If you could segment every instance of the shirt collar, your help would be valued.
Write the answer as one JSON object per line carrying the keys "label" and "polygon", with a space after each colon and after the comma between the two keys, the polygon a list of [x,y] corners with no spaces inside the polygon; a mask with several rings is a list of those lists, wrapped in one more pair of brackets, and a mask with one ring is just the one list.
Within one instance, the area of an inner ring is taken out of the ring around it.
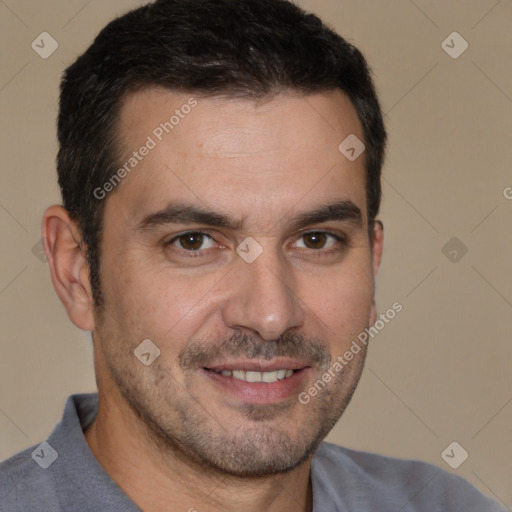
{"label": "shirt collar", "polygon": [[[85,437],[84,433],[94,420],[98,410],[98,393],[72,395],[67,399],[62,419],[48,439],[48,443],[58,452],[58,458],[51,467],[57,483],[56,492],[64,510],[73,510],[77,512],[95,510],[101,511],[108,510],[114,512],[142,512],[103,469],[91,451]],[[311,474],[313,493],[313,512],[337,512],[336,497],[332,493],[334,487],[330,484],[329,472],[316,453],[313,458]],[[75,501],[78,495],[81,502]],[[319,452],[324,448],[322,442]],[[59,482],[67,484],[59,486]]]}
{"label": "shirt collar", "polygon": [[72,510],[78,512],[96,510],[100,511],[125,512],[141,512],[140,508],[136,506],[102,468],[91,451],[83,433],[93,421],[97,413],[98,407],[98,397],[96,393],[72,395],[67,399],[62,419],[48,438],[48,442],[59,455],[51,467],[56,483],[56,491],[63,510]]}

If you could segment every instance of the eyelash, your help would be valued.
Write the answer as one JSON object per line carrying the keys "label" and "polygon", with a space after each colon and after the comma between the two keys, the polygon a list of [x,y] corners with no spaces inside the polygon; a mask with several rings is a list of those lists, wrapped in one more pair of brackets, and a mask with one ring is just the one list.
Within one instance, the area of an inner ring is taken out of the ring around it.
{"label": "eyelash", "polygon": [[[313,231],[303,232],[299,239],[307,235],[314,234],[324,234],[332,237],[344,248],[348,246],[348,242],[346,236],[329,231],[321,230],[311,230]],[[196,235],[200,234],[215,241],[215,239],[209,234],[201,230],[195,230],[193,231],[187,231],[177,235],[167,242],[165,243],[165,247],[170,246],[181,238],[187,235]],[[209,253],[209,249],[192,251],[178,248],[178,252],[185,253],[189,257],[193,258],[198,257],[203,257]],[[329,255],[333,253],[340,252],[339,248],[335,247],[327,250],[321,249],[302,249],[304,250],[308,250],[314,253],[319,253],[314,256]]]}

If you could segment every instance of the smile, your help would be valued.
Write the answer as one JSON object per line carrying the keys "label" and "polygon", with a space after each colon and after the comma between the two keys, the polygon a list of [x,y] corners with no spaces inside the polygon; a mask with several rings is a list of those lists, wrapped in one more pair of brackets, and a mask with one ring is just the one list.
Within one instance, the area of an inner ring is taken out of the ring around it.
{"label": "smile", "polygon": [[224,401],[229,396],[235,398],[238,403],[267,404],[276,403],[288,400],[306,388],[313,369],[307,362],[288,359],[269,361],[232,361],[214,364],[201,368],[201,374],[221,392]]}
{"label": "smile", "polygon": [[292,376],[295,370],[287,369],[279,369],[279,370],[260,372],[256,371],[234,370],[213,371],[225,377],[232,377],[235,379],[251,383],[271,383],[283,380]]}

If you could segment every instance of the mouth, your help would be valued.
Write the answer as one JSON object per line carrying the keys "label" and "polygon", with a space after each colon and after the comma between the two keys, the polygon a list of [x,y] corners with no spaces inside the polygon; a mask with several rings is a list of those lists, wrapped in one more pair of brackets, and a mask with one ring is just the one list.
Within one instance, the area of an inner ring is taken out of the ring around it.
{"label": "mouth", "polygon": [[313,370],[311,366],[304,362],[292,361],[283,361],[270,364],[266,361],[261,363],[252,361],[248,362],[236,362],[202,368],[202,374],[208,378],[216,387],[221,389],[224,398],[227,392],[229,396],[236,398],[240,403],[265,404],[280,402],[298,394],[301,389],[305,389],[306,379]]}
{"label": "mouth", "polygon": [[261,372],[257,371],[235,370],[221,370],[223,371],[211,370],[206,368],[206,370],[213,371],[225,377],[232,377],[235,379],[251,383],[271,383],[283,380],[292,376],[294,372],[298,371],[300,370],[284,369],[280,369],[278,370]]}

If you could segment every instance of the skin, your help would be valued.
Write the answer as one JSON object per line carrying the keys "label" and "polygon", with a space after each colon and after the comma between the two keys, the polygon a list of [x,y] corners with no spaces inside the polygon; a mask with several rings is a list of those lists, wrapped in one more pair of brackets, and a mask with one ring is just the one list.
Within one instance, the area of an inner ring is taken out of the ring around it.
{"label": "skin", "polygon": [[[349,134],[364,135],[355,110],[343,92],[333,91],[304,97],[288,93],[264,102],[244,99],[197,98],[197,106],[173,128],[105,199],[101,276],[104,309],[94,309],[80,230],[61,206],[52,206],[43,215],[43,237],[54,286],[72,321],[81,329],[93,331],[95,368],[100,401],[98,416],[84,437],[104,470],[142,510],[154,512],[182,510],[235,511],[311,511],[310,462],[316,448],[344,411],[359,380],[366,353],[365,347],[305,406],[297,398],[316,382],[361,332],[375,321],[374,284],[382,253],[382,223],[376,222],[369,238],[366,208],[364,154],[352,163],[338,151],[338,146]],[[126,159],[144,143],[153,130],[189,100],[190,95],[149,88],[125,98],[121,112],[120,144]],[[142,220],[175,200],[224,213],[242,222],[234,229],[196,224],[159,224],[140,230]],[[291,366],[302,371],[293,374],[293,385],[255,383],[239,387],[230,379],[211,373],[211,368],[239,368],[246,363],[261,368]],[[311,224],[299,230],[290,226],[294,216],[340,200],[349,201],[362,212],[360,222],[350,218]],[[161,354],[147,367],[133,354],[143,339],[151,339]],[[251,236],[264,251],[250,264],[235,249]],[[199,229],[212,238],[175,237]],[[327,231],[345,237],[346,244],[317,232]]]}

